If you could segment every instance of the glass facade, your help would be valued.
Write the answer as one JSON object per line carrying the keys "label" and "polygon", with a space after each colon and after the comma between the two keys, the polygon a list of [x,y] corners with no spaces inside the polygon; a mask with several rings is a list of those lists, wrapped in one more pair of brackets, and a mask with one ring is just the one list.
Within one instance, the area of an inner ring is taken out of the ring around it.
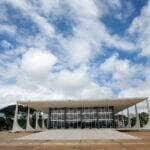
{"label": "glass facade", "polygon": [[48,127],[51,128],[113,128],[114,126],[114,116],[113,107],[109,107],[95,107],[83,108],[85,107],[77,108],[49,108],[49,119]]}

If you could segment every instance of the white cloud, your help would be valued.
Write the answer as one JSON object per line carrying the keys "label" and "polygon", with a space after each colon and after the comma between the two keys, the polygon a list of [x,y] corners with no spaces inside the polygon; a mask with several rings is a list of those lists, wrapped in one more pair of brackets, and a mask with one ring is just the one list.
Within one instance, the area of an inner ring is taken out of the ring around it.
{"label": "white cloud", "polygon": [[[11,0],[7,0],[7,2],[11,3],[14,7],[18,8],[24,13],[28,16],[30,16],[32,19],[39,27],[42,35],[47,35],[50,37],[55,37],[67,52],[66,55],[72,59],[73,63],[87,63],[90,58],[90,54],[94,55],[94,53],[101,49],[101,45],[104,43],[111,47],[111,46],[116,47],[120,49],[127,50],[132,50],[134,49],[134,45],[128,41],[127,41],[116,35],[110,35],[110,34],[107,30],[104,25],[100,20],[102,13],[104,10],[97,7],[97,3],[95,1],[91,0],[84,0],[79,2],[74,0],[70,1],[66,0],[64,3],[71,7],[72,8],[70,8],[72,12],[70,17],[74,18],[77,25],[73,28],[73,38],[65,39],[56,34],[52,24],[48,21],[46,17],[39,15],[40,13],[41,8],[50,13],[51,12],[60,11],[61,9],[62,13],[66,9],[60,6],[63,2],[56,1],[54,2],[50,1],[52,0],[44,1],[45,2],[40,1],[41,5],[40,7],[37,3],[35,3],[36,5],[28,1],[22,0],[23,1],[15,0],[16,1]],[[113,1],[110,5],[119,7],[118,5],[119,1]],[[46,6],[51,5],[49,8]],[[102,3],[106,4],[102,1]],[[80,44],[77,43],[79,42]]]}
{"label": "white cloud", "polygon": [[43,17],[42,17],[36,13],[31,13],[31,16],[34,22],[38,24],[41,30],[41,32],[50,37],[52,37],[55,31],[54,30],[54,29],[50,23]]}
{"label": "white cloud", "polygon": [[149,56],[150,54],[150,31],[149,33],[150,29],[150,1],[148,1],[148,4],[144,7],[143,8],[141,12],[141,15],[135,18],[132,23],[129,29],[128,28],[128,32],[132,35],[133,34],[135,34],[137,38],[137,34],[138,35],[137,42],[137,46],[142,49],[141,54],[145,56]]}
{"label": "white cloud", "polygon": [[81,17],[82,16],[84,18],[88,18],[93,19],[99,17],[99,10],[96,5],[94,1],[92,0],[85,0],[79,1],[73,0],[69,1],[71,0],[67,0],[67,2],[75,11],[77,15],[77,16]]}
{"label": "white cloud", "polygon": [[4,79],[2,80],[6,81],[10,79],[15,78],[18,72],[19,67],[17,63],[18,62],[13,62],[15,63],[6,63],[3,67],[1,64],[0,69],[0,76]]}
{"label": "white cloud", "polygon": [[145,66],[145,67],[142,68],[141,71],[145,76],[145,80],[141,83],[139,83],[141,84],[137,83],[137,86],[127,86],[129,87],[123,90],[119,93],[119,97],[150,97],[150,75],[149,71],[150,73],[150,68]]}
{"label": "white cloud", "polygon": [[98,98],[96,99],[100,98],[98,99],[107,98],[109,97],[110,98],[114,96],[114,95],[111,88],[106,86],[99,86],[95,83],[92,83],[84,89],[83,90],[81,94],[81,98],[83,99],[87,99],[85,98],[90,99],[95,99]]}
{"label": "white cloud", "polygon": [[11,43],[7,42],[9,41],[3,40],[0,42],[0,44],[3,48],[8,49],[12,47]]}
{"label": "white cloud", "polygon": [[112,73],[114,81],[115,80],[121,80],[126,78],[126,79],[133,76],[135,72],[135,70],[134,66],[131,65],[128,60],[123,60],[119,59],[117,54],[116,54],[105,60],[105,62],[101,64],[100,69],[101,70],[105,72]]}
{"label": "white cloud", "polygon": [[69,59],[71,64],[80,64],[87,63],[87,62],[89,59],[91,51],[90,43],[87,41],[82,39],[82,37],[80,40],[80,36],[79,38],[73,38],[70,40],[62,40],[61,43],[70,59]]}
{"label": "white cloud", "polygon": [[38,79],[46,77],[48,74],[48,73],[52,67],[56,62],[56,60],[57,60],[55,56],[49,52],[45,50],[31,49],[25,53],[22,58],[22,62],[21,67],[31,78],[35,79],[39,80]]}
{"label": "white cloud", "polygon": [[[137,89],[145,86],[145,82],[146,84],[149,82],[148,79],[149,74],[148,71],[148,67],[141,65],[134,64],[128,60],[124,59],[125,60],[120,59],[117,54],[115,55],[113,55],[109,58],[104,61],[105,62],[101,64],[99,69],[100,75],[100,76],[104,77],[103,85],[105,85],[109,87],[113,90],[115,91],[115,89],[117,93],[113,93],[117,96],[120,95],[118,96],[122,95],[123,97],[126,95],[128,97],[129,95],[134,96],[132,95],[138,96],[142,96],[139,93],[143,92],[143,96],[144,94],[144,87],[141,91]],[[128,93],[125,92],[126,91],[131,90],[131,89],[136,91],[133,93],[129,91]],[[147,87],[150,87],[150,85],[147,85]],[[126,93],[124,96],[123,95],[124,92]],[[145,94],[146,97],[147,93],[147,91]]]}
{"label": "white cloud", "polygon": [[100,65],[100,72],[107,76],[107,74],[111,74],[113,78],[109,77],[109,81],[106,81],[108,82],[103,84],[109,85],[110,88],[111,86],[111,89],[115,89],[116,88],[120,90],[118,96],[119,97],[150,97],[150,70],[148,66],[139,65],[131,63],[129,60],[123,60],[119,58],[117,54],[113,55],[104,61],[105,62]]}
{"label": "white cloud", "polygon": [[[60,2],[59,0],[54,0],[56,1],[52,0],[46,0],[42,1],[44,0],[39,0],[38,3],[41,8],[42,11],[46,14],[52,13],[50,12],[54,9],[56,9]],[[38,7],[38,9],[39,9],[39,8]]]}
{"label": "white cloud", "polygon": [[2,102],[0,106],[3,107],[11,104],[15,104],[17,102],[15,101],[24,100],[49,100],[51,96],[52,101],[53,100],[65,99],[64,98],[64,96],[60,94],[62,93],[57,94],[52,92],[50,89],[46,89],[45,87],[40,86],[40,87],[33,90],[29,89],[25,89],[15,85],[9,85],[1,86],[0,84],[0,98]]}
{"label": "white cloud", "polygon": [[135,10],[134,11],[134,7],[131,1],[127,1],[115,0],[108,1],[104,0],[99,1],[97,0],[98,5],[103,11],[103,15],[106,16],[107,16],[107,15],[117,19],[122,22],[126,21],[126,19],[128,19],[132,14]]}
{"label": "white cloud", "polygon": [[127,89],[122,90],[119,94],[118,97],[150,97],[150,84],[149,86],[141,85],[137,87],[130,87]]}
{"label": "white cloud", "polygon": [[20,9],[24,15],[25,14],[26,16],[30,16],[35,23],[39,26],[39,28],[43,34],[49,36],[49,37],[53,36],[55,31],[54,30],[53,26],[48,22],[46,18],[39,15],[38,12],[36,12],[32,6],[32,5],[29,1],[23,0],[19,1],[21,0],[8,0],[4,1],[7,2],[11,4],[16,8]]}
{"label": "white cloud", "polygon": [[60,91],[60,93],[64,93],[65,97],[68,98],[68,97],[73,99],[77,98],[80,99],[92,98],[92,99],[105,97],[109,95],[110,97],[113,96],[111,89],[108,87],[102,86],[102,87],[98,85],[93,81],[89,78],[88,73],[88,68],[85,66],[83,66],[73,71],[65,70],[63,70],[52,79],[51,82],[53,89],[57,91]]}
{"label": "white cloud", "polygon": [[4,7],[1,3],[0,1],[0,20],[8,21],[7,20],[7,13]]}
{"label": "white cloud", "polygon": [[107,45],[107,46],[111,47],[115,47],[122,50],[131,52],[135,51],[137,47],[136,46],[136,45],[124,39],[119,37],[120,36],[115,35],[111,36],[108,34],[104,34],[106,37],[105,42]]}
{"label": "white cloud", "polygon": [[47,76],[45,80],[47,81],[45,82],[40,82],[40,84],[39,84],[33,80],[29,80],[24,72],[20,72],[20,76],[16,78],[18,81],[16,85],[6,85],[0,86],[0,96],[1,100],[5,101],[1,106],[7,105],[9,101],[9,103],[14,103],[18,100],[26,100],[30,99],[35,100],[39,99],[42,100],[48,100],[69,99],[67,98],[74,99],[87,99],[91,98],[92,99],[108,97],[112,97],[113,95],[111,88],[104,86],[98,86],[95,82],[90,79],[87,73],[87,68],[84,66],[81,67],[76,70],[72,71],[66,70],[62,70],[59,74],[59,72],[52,75],[54,77]]}
{"label": "white cloud", "polygon": [[56,81],[58,85],[58,87],[62,87],[66,88],[67,86],[68,90],[70,88],[75,88],[73,87],[78,88],[80,87],[81,88],[86,84],[88,79],[87,80],[86,70],[85,72],[83,68],[83,70],[81,69],[78,70],[72,71],[67,70],[63,70],[59,73],[57,79],[56,77]]}
{"label": "white cloud", "polygon": [[16,27],[13,25],[4,24],[0,24],[0,32],[4,32],[12,34],[15,34],[16,32]]}
{"label": "white cloud", "polygon": [[120,0],[114,0],[108,1],[104,0],[98,1],[100,0],[95,0],[96,3],[98,7],[102,10],[103,10],[102,13],[102,15],[105,15],[110,14],[110,8],[114,10],[120,9],[121,8],[121,4]]}
{"label": "white cloud", "polygon": [[[59,37],[58,39],[61,45],[70,59],[69,58],[69,62],[71,62],[74,64],[78,64],[87,63],[93,55],[95,55],[97,52],[102,51],[102,47],[104,43],[109,47],[113,47],[117,48],[121,50],[132,51],[134,51],[136,48],[134,44],[122,38],[117,35],[111,35],[105,26],[100,19],[103,10],[98,9],[98,8],[95,2],[91,0],[87,0],[86,2],[84,1],[76,2],[78,1],[69,1],[68,3],[70,4],[73,16],[73,17],[76,16],[74,20],[78,23],[77,24],[73,29],[73,37],[64,39],[65,38]],[[80,8],[83,7],[82,9]]]}

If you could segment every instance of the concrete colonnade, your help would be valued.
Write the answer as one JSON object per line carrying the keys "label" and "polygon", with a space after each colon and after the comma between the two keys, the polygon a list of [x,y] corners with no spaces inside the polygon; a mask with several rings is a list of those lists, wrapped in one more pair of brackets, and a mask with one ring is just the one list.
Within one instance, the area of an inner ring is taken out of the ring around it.
{"label": "concrete colonnade", "polygon": [[132,128],[131,126],[131,120],[129,110],[129,108],[127,108],[127,112],[128,122],[126,126],[125,127],[125,122],[123,114],[123,111],[121,112],[122,118],[121,117],[122,123],[122,128],[131,128],[139,129],[140,127],[140,121],[138,111],[136,103],[134,106],[135,107],[135,111],[136,121],[134,126]]}
{"label": "concrete colonnade", "polygon": [[[47,122],[47,128],[45,125],[44,119],[45,120],[43,113],[42,116],[42,127],[40,127],[38,121],[39,117],[39,113],[37,110],[36,112],[35,129],[30,125],[30,108],[28,107],[26,123],[26,129],[21,128],[19,124],[18,123],[18,104],[17,102],[16,106],[14,118],[12,132],[23,131],[27,131],[42,130],[47,129],[49,124],[48,125],[49,120],[49,116],[48,115]],[[126,126],[125,127],[125,122],[123,114],[123,111],[121,112],[122,116],[121,120],[122,124],[122,126],[121,127],[124,128],[142,129],[149,129],[150,131],[150,108],[149,101],[150,100],[146,99],[147,108],[148,116],[148,120],[147,124],[143,127],[140,126],[140,121],[138,111],[137,105],[136,104],[134,105],[135,111],[136,121],[134,126],[132,128],[131,125],[131,118],[129,110],[129,108],[126,108],[127,112],[128,122]],[[118,118],[117,121],[118,119],[118,127],[120,127],[120,123]],[[117,117],[119,117],[118,114]]]}
{"label": "concrete colonnade", "polygon": [[30,108],[28,107],[27,115],[26,122],[26,129],[24,129],[21,127],[20,126],[18,123],[18,102],[16,105],[14,118],[12,132],[25,131],[30,131],[41,130],[46,129],[44,121],[44,115],[42,115],[42,128],[40,127],[38,121],[39,117],[39,113],[37,110],[36,114],[35,129],[30,125]]}
{"label": "concrete colonnade", "polygon": [[129,108],[127,108],[127,111],[128,123],[125,127],[124,124],[124,120],[122,120],[122,127],[125,128],[123,127],[127,128],[140,129],[146,129],[150,130],[150,109],[149,100],[148,99],[144,100],[146,101],[147,109],[148,116],[148,120],[147,124],[143,127],[141,127],[140,122],[140,121],[137,105],[136,104],[134,105],[135,111],[136,121],[134,126],[132,128],[131,125],[131,119],[129,111]]}

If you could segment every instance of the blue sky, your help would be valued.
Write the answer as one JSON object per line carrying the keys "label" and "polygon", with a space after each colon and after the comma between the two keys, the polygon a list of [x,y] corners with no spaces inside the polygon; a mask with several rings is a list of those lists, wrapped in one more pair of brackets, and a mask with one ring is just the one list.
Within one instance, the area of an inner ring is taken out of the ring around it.
{"label": "blue sky", "polygon": [[7,105],[21,99],[25,100],[28,99],[75,99],[98,98],[125,97],[150,96],[150,1],[148,0],[90,0],[83,0],[79,1],[75,0],[26,0],[1,0],[0,3],[0,100],[1,106]]}

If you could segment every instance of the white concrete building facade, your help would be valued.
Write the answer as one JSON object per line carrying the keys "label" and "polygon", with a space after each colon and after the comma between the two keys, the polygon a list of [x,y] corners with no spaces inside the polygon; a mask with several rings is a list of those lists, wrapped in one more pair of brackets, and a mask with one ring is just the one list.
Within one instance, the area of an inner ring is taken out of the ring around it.
{"label": "white concrete building facade", "polygon": [[[140,123],[137,104],[145,101],[147,104],[147,111],[149,115],[150,116],[150,109],[149,105],[148,98],[142,97],[138,98],[108,99],[84,100],[64,100],[54,101],[50,100],[44,101],[18,101],[16,105],[15,115],[14,120],[12,132],[20,131],[24,131],[23,130],[19,125],[17,120],[18,116],[18,105],[22,105],[28,107],[27,118],[26,129],[24,130],[29,131],[51,129],[57,128],[55,129],[82,128],[80,129],[87,128],[121,128],[119,127],[126,128],[141,129]],[[31,115],[30,112],[30,108],[32,108],[36,110],[36,117],[35,128],[32,127],[30,123],[30,119]],[[129,107],[133,107],[134,106],[135,107],[135,111],[136,121],[135,125],[131,127],[131,119],[129,109]],[[120,125],[120,119],[117,119],[120,113],[121,112],[125,110],[126,109],[127,110],[127,114],[126,115],[128,119],[128,122],[125,126],[124,119],[123,117]],[[38,123],[39,113],[39,111],[42,115],[42,126],[40,127]],[[149,117],[148,121],[146,125],[143,129],[150,129],[150,117]],[[46,125],[45,123],[45,118],[47,121]],[[46,118],[44,117],[47,116]]]}

